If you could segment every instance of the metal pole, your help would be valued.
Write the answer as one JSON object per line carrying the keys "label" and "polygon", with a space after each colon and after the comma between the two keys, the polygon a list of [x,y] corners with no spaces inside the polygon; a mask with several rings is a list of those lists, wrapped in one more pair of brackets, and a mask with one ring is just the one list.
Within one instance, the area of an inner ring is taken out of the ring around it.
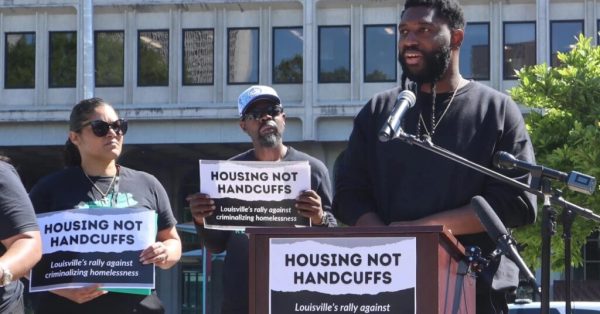
{"label": "metal pole", "polygon": [[82,10],[82,34],[83,74],[82,76],[83,82],[82,86],[83,90],[83,98],[86,99],[94,96],[95,81],[94,46],[93,15],[94,13],[93,0],[83,0],[81,8]]}
{"label": "metal pole", "polygon": [[202,302],[202,309],[201,314],[206,314],[206,301],[207,281],[208,277],[207,270],[207,251],[205,246],[203,246],[202,249]]}

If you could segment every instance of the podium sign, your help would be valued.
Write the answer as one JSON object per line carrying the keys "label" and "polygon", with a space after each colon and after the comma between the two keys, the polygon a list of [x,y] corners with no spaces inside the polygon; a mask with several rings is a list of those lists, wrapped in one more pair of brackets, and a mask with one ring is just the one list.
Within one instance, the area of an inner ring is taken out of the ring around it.
{"label": "podium sign", "polygon": [[254,228],[245,230],[250,236],[250,260],[249,313],[255,314],[300,313],[420,313],[475,313],[475,277],[467,272],[468,265],[464,260],[464,249],[449,231],[441,226],[424,226],[420,227],[284,228]]}
{"label": "podium sign", "polygon": [[394,313],[415,313],[416,265],[416,237],[355,237],[351,238],[329,237],[325,238],[270,238],[269,273],[278,275],[269,277],[270,294],[269,313],[319,312],[326,313],[375,313],[379,312]]}

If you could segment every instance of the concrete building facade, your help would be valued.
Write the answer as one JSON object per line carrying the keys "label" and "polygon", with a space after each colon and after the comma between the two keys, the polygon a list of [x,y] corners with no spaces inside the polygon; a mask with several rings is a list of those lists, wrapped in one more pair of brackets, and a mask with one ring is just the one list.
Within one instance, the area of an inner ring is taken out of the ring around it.
{"label": "concrete building facade", "polygon": [[[61,167],[61,151],[68,134],[68,116],[73,105],[83,98],[98,96],[110,102],[130,124],[121,163],[154,174],[168,191],[175,214],[180,222],[189,221],[184,195],[198,190],[198,159],[226,159],[250,147],[248,137],[238,127],[237,96],[251,84],[270,84],[280,93],[287,117],[285,142],[322,160],[331,170],[351,131],[353,118],[374,93],[396,86],[402,73],[395,59],[396,28],[404,4],[402,0],[306,0],[273,1],[265,0],[231,1],[152,0],[140,1],[110,0],[5,0],[0,2],[0,80],[0,151],[12,158],[28,189],[41,177]],[[461,0],[469,26],[477,36],[470,38],[461,63],[465,65],[463,74],[504,92],[516,84],[512,70],[526,64],[552,62],[553,50],[565,50],[573,36],[560,37],[561,30],[575,31],[596,38],[600,16],[600,2],[595,0]],[[171,313],[185,312],[182,299],[185,280],[186,262],[168,271],[158,273],[158,291]],[[23,57],[29,46],[34,58],[23,64],[16,61]],[[293,65],[294,52],[302,61],[291,70],[283,70],[284,65]],[[393,45],[383,47],[375,46],[381,38],[389,38]],[[185,249],[195,249],[194,238],[185,238]]]}

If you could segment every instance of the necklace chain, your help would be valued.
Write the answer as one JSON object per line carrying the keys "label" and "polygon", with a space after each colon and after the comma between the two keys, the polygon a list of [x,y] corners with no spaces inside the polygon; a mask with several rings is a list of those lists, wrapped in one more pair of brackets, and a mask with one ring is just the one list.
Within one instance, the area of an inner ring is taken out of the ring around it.
{"label": "necklace chain", "polygon": [[117,175],[115,174],[112,178],[111,182],[105,194],[88,175],[82,169],[83,172],[86,178],[87,178],[94,188],[96,190],[102,195],[102,198],[106,198],[107,196],[110,192],[113,187],[113,185],[115,181]]}
{"label": "necklace chain", "polygon": [[435,118],[435,102],[432,107],[431,124],[431,133],[428,129],[420,112],[419,116],[418,127],[418,132],[420,136],[421,132],[421,125],[423,126],[424,130],[429,138],[433,137],[436,128],[442,120],[449,109],[459,88],[460,88],[461,84],[459,83],[455,89],[445,109],[436,123]]}

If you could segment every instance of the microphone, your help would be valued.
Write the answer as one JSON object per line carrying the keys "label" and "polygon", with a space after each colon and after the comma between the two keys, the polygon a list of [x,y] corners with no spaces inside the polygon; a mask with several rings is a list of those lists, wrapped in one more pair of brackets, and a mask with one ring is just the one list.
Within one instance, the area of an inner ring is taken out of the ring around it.
{"label": "microphone", "polygon": [[594,177],[574,171],[567,173],[526,162],[518,159],[506,152],[502,151],[498,151],[494,156],[494,163],[498,168],[507,169],[511,169],[515,168],[530,171],[542,168],[542,176],[550,178],[565,183],[569,189],[573,191],[590,195],[595,191],[596,184],[596,180]]}
{"label": "microphone", "polygon": [[497,248],[492,255],[504,254],[517,265],[520,271],[534,287],[538,287],[534,276],[528,268],[518,252],[513,239],[508,233],[506,228],[497,215],[485,199],[481,196],[476,196],[472,198],[471,203],[480,221],[491,238],[496,242]]}
{"label": "microphone", "polygon": [[408,90],[403,90],[398,96],[396,100],[395,104],[386,122],[382,127],[378,134],[378,137],[381,142],[386,142],[395,137],[399,134],[403,133],[401,126],[401,122],[403,117],[408,109],[415,105],[416,97],[414,93]]}

